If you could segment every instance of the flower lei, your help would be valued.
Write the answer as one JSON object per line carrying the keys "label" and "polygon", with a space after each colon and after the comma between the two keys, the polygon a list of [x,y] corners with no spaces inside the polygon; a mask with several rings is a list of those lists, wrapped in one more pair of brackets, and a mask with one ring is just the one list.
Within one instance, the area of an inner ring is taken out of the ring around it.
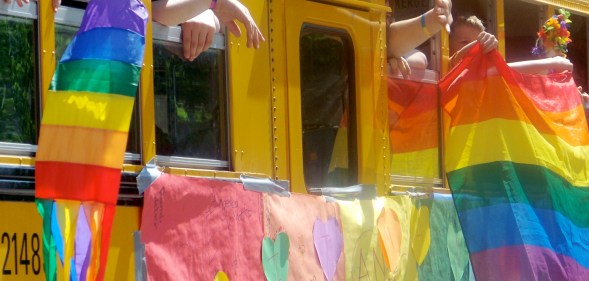
{"label": "flower lei", "polygon": [[532,49],[532,54],[539,55],[545,54],[545,49],[552,49],[561,55],[566,58],[567,49],[567,45],[573,41],[570,38],[570,33],[568,30],[568,25],[573,22],[569,20],[570,12],[564,9],[559,9],[559,15],[554,15],[546,21],[537,34],[538,38],[536,42],[536,46]]}

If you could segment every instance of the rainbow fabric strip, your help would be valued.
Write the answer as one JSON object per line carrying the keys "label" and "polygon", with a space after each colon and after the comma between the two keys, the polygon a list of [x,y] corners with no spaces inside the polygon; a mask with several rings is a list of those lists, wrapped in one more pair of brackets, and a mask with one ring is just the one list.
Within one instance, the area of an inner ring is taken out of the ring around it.
{"label": "rainbow fabric strip", "polygon": [[522,75],[510,69],[496,51],[483,56],[478,45],[441,83],[444,107],[451,117],[445,157],[448,178],[477,280],[589,280],[589,134],[579,95],[570,72],[547,75]]}
{"label": "rainbow fabric strip", "polygon": [[391,149],[392,153],[391,172],[396,175],[432,178],[440,178],[438,149],[439,121],[437,90],[437,85],[392,78],[388,77],[388,100]]}
{"label": "rainbow fabric strip", "polygon": [[145,31],[148,14],[146,9],[139,0],[92,0],[87,7],[80,29],[66,50],[56,69],[45,104],[36,159],[36,194],[38,210],[43,218],[43,245],[46,280],[56,280],[58,271],[64,274],[62,280],[103,280],[110,239],[110,233],[116,205],[129,127],[142,64],[145,41]]}

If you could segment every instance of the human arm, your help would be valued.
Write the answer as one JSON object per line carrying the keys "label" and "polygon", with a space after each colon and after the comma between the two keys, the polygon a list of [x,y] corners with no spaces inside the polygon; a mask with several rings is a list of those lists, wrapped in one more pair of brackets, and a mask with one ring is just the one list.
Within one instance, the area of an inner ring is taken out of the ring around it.
{"label": "human arm", "polygon": [[424,14],[424,23],[425,29],[422,27],[421,16],[406,20],[395,22],[390,24],[387,29],[387,46],[388,56],[399,58],[425,41],[444,27],[449,31],[449,26],[452,22],[451,7],[451,0],[435,0],[435,7]]}
{"label": "human arm", "polygon": [[[247,41],[247,46],[258,48],[260,42],[266,41],[250,14],[248,9],[237,0],[217,0],[215,7],[213,11],[220,22],[226,25],[230,32],[237,36],[241,36],[241,31],[235,20],[243,23],[246,29]],[[211,1],[207,0],[161,0],[153,3],[153,16],[154,20],[166,25],[176,25],[189,20],[200,14],[206,10],[211,6]]]}
{"label": "human arm", "polygon": [[517,62],[508,63],[508,66],[521,73],[532,74],[543,74],[548,72],[548,70],[561,71],[567,70],[572,71],[573,69],[573,64],[567,59],[559,56],[555,56],[555,57]]}

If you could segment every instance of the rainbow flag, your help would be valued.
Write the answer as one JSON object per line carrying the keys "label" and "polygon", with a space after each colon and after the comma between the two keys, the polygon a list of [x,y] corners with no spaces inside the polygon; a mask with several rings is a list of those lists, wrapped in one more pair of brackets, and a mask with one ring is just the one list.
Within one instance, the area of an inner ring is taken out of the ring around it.
{"label": "rainbow flag", "polygon": [[444,108],[451,117],[445,150],[445,163],[448,179],[477,280],[589,280],[589,134],[580,98],[570,72],[546,75],[522,75],[509,68],[496,51],[484,56],[477,45],[458,67],[453,69],[440,83]]}
{"label": "rainbow flag", "polygon": [[395,175],[421,177],[433,179],[440,178],[438,149],[439,137],[439,127],[438,96],[437,85],[388,77],[389,132],[392,152],[391,173]]}
{"label": "rainbow flag", "polygon": [[43,218],[43,245],[46,280],[56,280],[58,271],[63,273],[63,280],[102,280],[104,276],[112,223],[118,195],[122,167],[130,122],[142,64],[145,41],[144,35],[148,16],[147,10],[139,0],[91,0],[87,7],[80,29],[66,50],[56,69],[45,104],[36,159],[36,194],[38,210]]}

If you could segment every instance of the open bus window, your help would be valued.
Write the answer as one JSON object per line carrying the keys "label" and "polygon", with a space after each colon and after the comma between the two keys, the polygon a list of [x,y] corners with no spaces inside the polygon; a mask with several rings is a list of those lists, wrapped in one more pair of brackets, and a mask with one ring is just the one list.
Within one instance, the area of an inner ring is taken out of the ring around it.
{"label": "open bus window", "polygon": [[0,149],[3,154],[33,156],[37,139],[39,118],[38,101],[38,92],[36,72],[36,48],[37,44],[36,35],[36,20],[32,19],[35,15],[30,14],[31,18],[24,18],[7,15],[2,15],[2,13],[10,14],[10,11],[0,11],[0,51],[2,55],[0,60],[0,114]]}
{"label": "open bus window", "polygon": [[[395,21],[399,21],[413,18],[419,16],[428,11],[433,7],[433,1],[425,0],[388,0],[392,10],[393,11],[392,16],[387,24],[389,24]],[[428,65],[424,68],[439,72],[441,68],[439,65],[439,49],[440,35],[438,33],[417,47],[415,51],[421,52],[426,56]],[[422,68],[424,66],[419,65],[418,68]],[[408,54],[403,56],[410,55]]]}
{"label": "open bus window", "polygon": [[169,166],[178,166],[209,169],[228,169],[228,135],[227,98],[225,66],[225,48],[223,35],[217,33],[210,49],[202,53],[192,62],[184,59],[180,39],[180,29],[176,27],[167,27],[154,23],[154,81],[156,141],[157,164]]}
{"label": "open bus window", "polygon": [[[62,6],[56,15],[55,38],[56,60],[59,61],[65,50],[77,32],[83,16],[84,10],[81,9]],[[139,97],[139,88],[138,88],[133,110],[128,136],[125,158],[125,163],[139,163],[141,146],[140,134]],[[77,1],[70,1],[66,3]]]}
{"label": "open bus window", "polygon": [[343,187],[357,184],[357,163],[356,130],[353,51],[353,47],[348,34],[343,31],[308,26],[304,26],[301,32],[300,40],[301,100],[303,151],[303,164],[306,187]]}

